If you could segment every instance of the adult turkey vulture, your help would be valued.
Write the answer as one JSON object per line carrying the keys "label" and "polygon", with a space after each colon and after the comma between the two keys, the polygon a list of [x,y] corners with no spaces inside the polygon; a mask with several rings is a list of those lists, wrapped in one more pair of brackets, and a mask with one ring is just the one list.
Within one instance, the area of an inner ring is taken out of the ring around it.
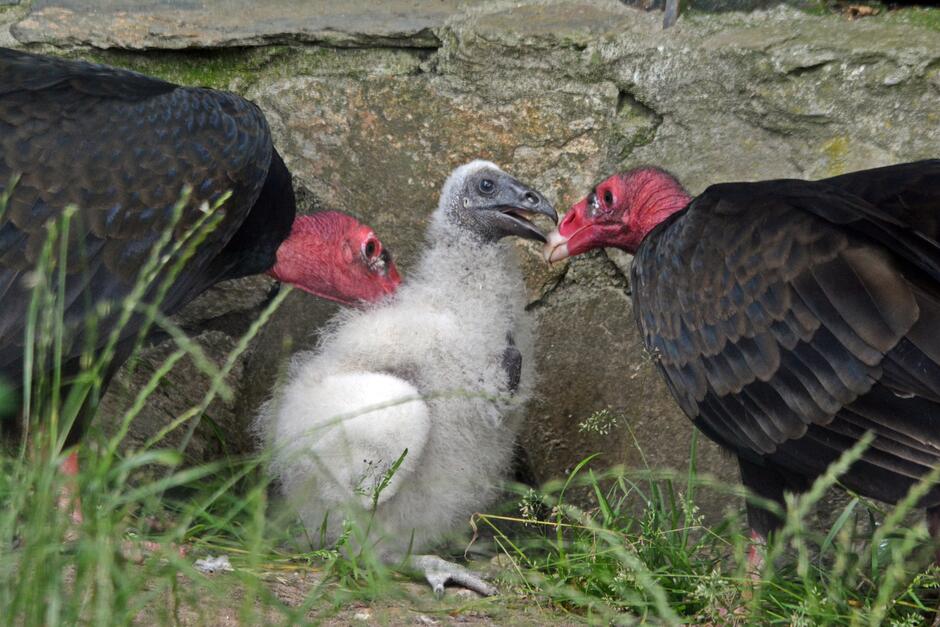
{"label": "adult turkey vulture", "polygon": [[[394,290],[399,280],[396,268],[372,230],[344,214],[329,212],[297,217],[290,173],[274,148],[266,121],[258,106],[235,95],[208,89],[183,87],[121,69],[0,49],[0,192],[10,195],[0,218],[0,377],[17,386],[22,379],[25,320],[31,296],[28,278],[47,237],[46,225],[71,204],[79,208],[71,226],[64,309],[65,327],[73,336],[64,353],[65,372],[74,374],[87,337],[82,322],[100,302],[118,302],[129,293],[159,237],[171,226],[178,239],[203,215],[199,208],[231,191],[218,224],[197,247],[158,304],[164,313],[173,313],[210,286],[221,281],[264,272],[314,294],[344,303],[377,299]],[[121,332],[122,341],[107,378],[125,357],[141,322],[134,318]],[[191,196],[174,228],[174,211],[185,185],[191,187]],[[103,345],[114,316],[104,318],[93,345]]]}
{"label": "adult turkey vulture", "polygon": [[[674,178],[662,169],[644,167],[608,178],[569,211],[545,247],[546,258],[552,262],[600,246],[614,246],[635,254],[631,277],[636,319],[648,348],[681,408],[706,435],[737,456],[743,483],[757,494],[783,504],[783,490],[801,491],[867,431],[875,433],[873,443],[840,480],[853,491],[884,501],[897,502],[940,458],[940,159],[867,170],[818,181],[790,180],[718,184],[692,200]],[[763,538],[782,523],[765,509],[748,506],[749,524]],[[922,500],[933,536],[940,532],[940,488],[936,486]]]}

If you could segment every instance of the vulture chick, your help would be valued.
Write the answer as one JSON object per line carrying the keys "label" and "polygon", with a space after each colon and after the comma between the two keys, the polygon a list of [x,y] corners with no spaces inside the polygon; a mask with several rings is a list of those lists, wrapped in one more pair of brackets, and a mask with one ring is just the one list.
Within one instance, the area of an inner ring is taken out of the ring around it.
{"label": "vulture chick", "polygon": [[[713,185],[693,200],[669,173],[647,166],[608,178],[569,211],[545,247],[546,259],[554,261],[598,247],[614,246],[634,254],[631,279],[635,316],[646,345],[680,407],[707,436],[738,457],[743,484],[759,495],[784,505],[784,490],[802,491],[867,431],[875,440],[840,481],[862,495],[894,504],[940,460],[940,159],[862,171],[818,181],[784,180]],[[758,543],[783,522],[764,509],[748,505],[749,524]],[[940,487],[932,487],[922,500],[934,538],[940,530]],[[752,566],[761,561],[752,547]]]}
{"label": "vulture chick", "polygon": [[[49,222],[58,218],[69,204],[79,208],[71,223],[64,306],[65,326],[73,335],[63,354],[64,375],[76,374],[85,344],[83,321],[103,302],[119,302],[129,294],[154,245],[173,222],[174,210],[186,185],[193,191],[173,232],[177,240],[203,215],[199,208],[231,191],[218,224],[197,247],[158,305],[170,315],[209,287],[221,281],[263,272],[318,296],[345,303],[377,299],[393,291],[399,280],[394,264],[370,228],[337,211],[297,217],[290,173],[273,146],[267,122],[258,106],[235,95],[208,89],[183,87],[122,69],[0,49],[0,194],[9,195],[5,209],[0,207],[0,378],[17,387],[22,381],[25,324],[32,291],[27,278],[41,254]],[[134,319],[121,331],[122,340],[105,379],[121,364],[136,337],[141,320]],[[100,319],[93,346],[103,347],[118,314]],[[82,429],[76,425],[67,443],[76,441]],[[153,287],[164,282],[162,273]]]}
{"label": "vulture chick", "polygon": [[557,222],[557,215],[546,199],[490,163],[476,160],[455,170],[446,182],[429,228],[427,246],[413,274],[392,297],[370,310],[341,312],[315,351],[296,355],[286,384],[262,412],[259,421],[273,455],[272,470],[289,500],[297,507],[310,537],[330,543],[342,536],[345,519],[368,520],[369,538],[387,563],[399,563],[408,557],[408,568],[421,572],[439,595],[448,580],[486,595],[496,592],[489,584],[460,566],[431,555],[415,555],[444,540],[494,497],[498,481],[510,462],[518,423],[511,412],[529,397],[533,379],[531,318],[525,312],[525,287],[512,247],[501,240],[508,235],[544,241],[544,237],[525,217],[542,213]]}

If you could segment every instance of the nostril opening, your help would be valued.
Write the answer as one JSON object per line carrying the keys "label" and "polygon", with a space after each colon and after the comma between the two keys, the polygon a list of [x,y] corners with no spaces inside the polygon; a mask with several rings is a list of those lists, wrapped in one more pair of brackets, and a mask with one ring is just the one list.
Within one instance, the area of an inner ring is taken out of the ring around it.
{"label": "nostril opening", "polygon": [[538,196],[531,192],[527,192],[524,197],[524,199],[527,204],[534,205],[538,204],[539,200]]}

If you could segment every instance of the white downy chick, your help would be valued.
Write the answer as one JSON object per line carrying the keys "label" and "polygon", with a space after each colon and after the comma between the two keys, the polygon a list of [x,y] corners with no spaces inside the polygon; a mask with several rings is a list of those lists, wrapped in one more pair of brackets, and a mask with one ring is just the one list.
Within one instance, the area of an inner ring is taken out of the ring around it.
{"label": "white downy chick", "polygon": [[399,564],[407,555],[410,568],[421,571],[439,595],[448,580],[486,595],[496,590],[462,566],[420,553],[441,542],[491,502],[510,463],[522,405],[530,396],[533,383],[533,318],[524,311],[526,290],[514,251],[504,237],[515,236],[543,241],[542,233],[525,218],[540,213],[557,222],[557,214],[544,197],[487,161],[474,161],[455,170],[447,180],[428,231],[427,247],[413,273],[391,298],[368,310],[345,310],[334,319],[315,350],[294,356],[286,384],[261,412],[260,426],[273,453],[272,471],[299,513],[311,539],[332,543],[343,533],[343,519],[357,519],[370,536],[357,540],[376,544],[386,562]]}

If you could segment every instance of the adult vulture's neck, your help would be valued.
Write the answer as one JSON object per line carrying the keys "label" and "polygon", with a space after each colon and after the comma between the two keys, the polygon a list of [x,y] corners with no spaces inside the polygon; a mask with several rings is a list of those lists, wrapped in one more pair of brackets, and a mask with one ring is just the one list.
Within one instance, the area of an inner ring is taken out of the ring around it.
{"label": "adult vulture's neck", "polygon": [[623,212],[622,221],[626,228],[620,247],[633,254],[644,240],[656,230],[658,226],[670,220],[668,219],[689,205],[692,198],[671,174],[658,168],[648,167],[624,173],[621,177],[623,182],[620,192],[620,204],[628,209]]}

